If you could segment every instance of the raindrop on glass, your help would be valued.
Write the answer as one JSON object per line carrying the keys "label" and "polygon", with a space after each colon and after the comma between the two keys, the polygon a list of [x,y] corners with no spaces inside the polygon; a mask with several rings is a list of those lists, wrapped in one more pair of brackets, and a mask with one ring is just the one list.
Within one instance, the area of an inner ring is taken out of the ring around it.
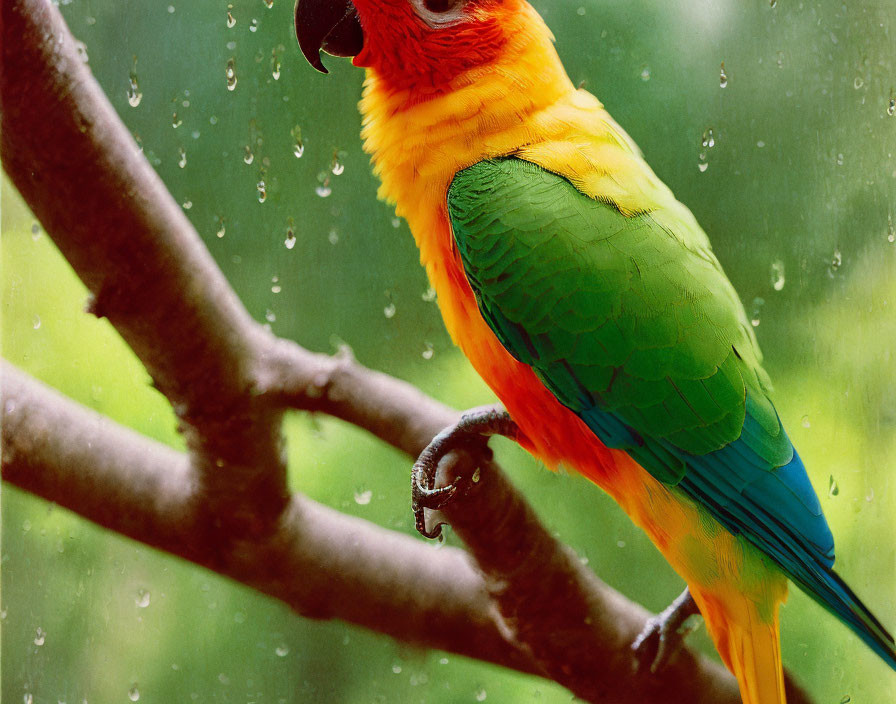
{"label": "raindrop on glass", "polygon": [[829,496],[834,497],[838,495],[840,490],[839,491],[839,486],[837,482],[832,475],[829,478]]}
{"label": "raindrop on glass", "polygon": [[145,589],[141,588],[137,592],[135,599],[136,605],[140,608],[146,608],[149,606],[151,599],[151,595],[149,591]]}
{"label": "raindrop on glass", "polygon": [[226,24],[228,28],[233,28],[236,24],[236,20],[232,14],[233,6],[232,4],[229,4],[227,8],[227,15]]}
{"label": "raindrop on glass", "polygon": [[319,197],[324,198],[328,197],[332,192],[329,175],[325,172],[320,172],[318,179],[319,183],[315,190],[316,193]]}
{"label": "raindrop on glass", "polygon": [[829,265],[828,272],[830,277],[833,278],[836,274],[839,269],[842,265],[842,255],[839,249],[835,249]]}
{"label": "raindrop on glass", "polygon": [[775,260],[771,266],[771,280],[774,291],[781,291],[785,285],[785,266],[783,260]]}
{"label": "raindrop on glass", "polygon": [[395,304],[390,302],[387,306],[385,306],[383,310],[384,316],[388,319],[393,318],[396,312],[396,308]]}
{"label": "raindrop on glass", "polygon": [[187,156],[185,151],[183,147],[179,147],[179,155],[178,166],[182,169],[186,167],[187,163]]}
{"label": "raindrop on glass", "polygon": [[296,158],[302,158],[305,149],[302,137],[302,132],[300,126],[297,125],[290,131],[294,141],[293,153]]}
{"label": "raindrop on glass", "polygon": [[227,91],[234,91],[237,84],[237,79],[235,71],[235,58],[229,58],[225,70],[225,74],[227,82]]}
{"label": "raindrop on glass", "polygon": [[751,325],[754,327],[758,327],[761,321],[761,310],[765,303],[764,299],[760,297],[756,297],[753,301],[751,319]]}
{"label": "raindrop on glass", "polygon": [[130,701],[135,702],[140,699],[140,693],[136,683],[131,686],[128,692],[128,697]]}
{"label": "raindrop on glass", "polygon": [[720,88],[724,89],[728,86],[729,80],[728,76],[726,72],[724,62],[721,62],[720,73],[720,80],[719,82]]}
{"label": "raindrop on glass", "polygon": [[139,106],[143,96],[139,88],[137,73],[137,57],[133,56],[133,66],[129,75],[129,86],[127,92],[127,96],[130,107],[135,107]]}
{"label": "raindrop on glass", "polygon": [[368,505],[372,498],[372,490],[365,490],[363,491],[359,491],[354,493],[354,500],[356,504],[361,505]]}

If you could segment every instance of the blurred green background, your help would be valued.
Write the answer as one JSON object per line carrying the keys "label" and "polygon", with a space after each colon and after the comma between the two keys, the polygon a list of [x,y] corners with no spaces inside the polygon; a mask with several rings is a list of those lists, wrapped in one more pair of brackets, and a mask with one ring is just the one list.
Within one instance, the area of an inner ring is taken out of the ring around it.
{"label": "blurred green background", "polygon": [[[574,82],[585,81],[641,146],[653,167],[701,221],[754,321],[776,387],[778,408],[807,465],[837,539],[839,571],[892,630],[896,624],[896,126],[896,18],[891,0],[793,2],[761,0],[542,0],[536,3],[557,36],[557,46]],[[227,1],[61,0],[61,9],[109,98],[203,238],[253,316],[316,351],[348,343],[362,363],[393,373],[460,408],[493,400],[446,336],[406,226],[375,198],[376,185],[360,147],[357,109],[362,75],[345,61],[329,59],[330,78],[305,65],[293,38],[291,1],[232,0],[230,28]],[[415,651],[355,628],[295,618],[281,605],[221,578],[96,528],[67,512],[4,485],[2,496],[2,697],[4,702],[475,702],[567,702],[571,695],[558,686],[451,655]],[[8,183],[3,183],[3,356],[72,397],[157,439],[180,447],[173,414],[112,328],[82,312],[86,292]],[[680,591],[681,581],[613,503],[581,478],[549,473],[507,442],[500,457],[552,530],[574,547],[605,581],[651,609],[659,610]],[[287,422],[292,486],[338,509],[411,534],[406,458],[353,428],[328,419],[294,415]],[[832,618],[795,589],[783,612],[783,659],[820,703],[896,701],[896,675]],[[236,83],[228,90],[227,66],[231,59]],[[711,652],[702,630],[692,640]]]}

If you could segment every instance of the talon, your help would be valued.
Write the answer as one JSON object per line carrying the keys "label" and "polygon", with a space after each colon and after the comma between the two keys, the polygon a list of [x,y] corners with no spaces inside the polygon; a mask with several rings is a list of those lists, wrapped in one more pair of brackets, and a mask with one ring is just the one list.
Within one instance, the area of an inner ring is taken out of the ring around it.
{"label": "talon", "polygon": [[440,460],[451,451],[460,448],[476,450],[488,460],[492,455],[487,445],[488,437],[498,434],[517,439],[518,431],[515,424],[504,410],[489,407],[470,411],[462,415],[457,424],[445,429],[437,435],[421,454],[412,469],[412,508],[415,518],[416,529],[426,538],[441,538],[443,521],[439,522],[431,529],[426,529],[424,509],[439,510],[456,498],[462,486],[468,481],[459,476],[448,486],[435,488],[436,473]]}
{"label": "talon", "polygon": [[649,618],[641,632],[632,644],[631,648],[634,652],[639,673],[649,667],[650,673],[654,674],[660,671],[667,665],[682,646],[684,637],[695,628],[687,623],[691,617],[700,613],[688,590],[686,590],[666,609],[659,615]]}

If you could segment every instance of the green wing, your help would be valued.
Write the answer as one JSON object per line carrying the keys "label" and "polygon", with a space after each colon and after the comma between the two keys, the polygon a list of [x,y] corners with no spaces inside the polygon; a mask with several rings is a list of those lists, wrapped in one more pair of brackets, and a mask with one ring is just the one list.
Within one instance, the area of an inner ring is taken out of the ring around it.
{"label": "green wing", "polygon": [[813,597],[839,617],[895,668],[896,650],[891,636],[833,571],[834,542],[802,462],[785,433],[767,393],[769,386],[751,328],[738,298],[697,224],[672,212],[626,216],[610,205],[582,194],[569,181],[526,161],[509,158],[481,162],[457,174],[448,192],[448,212],[457,248],[482,315],[509,353],[530,367],[560,402],[578,415],[606,446],[623,449],[658,479],[698,502],[735,535],[743,535],[773,559]]}

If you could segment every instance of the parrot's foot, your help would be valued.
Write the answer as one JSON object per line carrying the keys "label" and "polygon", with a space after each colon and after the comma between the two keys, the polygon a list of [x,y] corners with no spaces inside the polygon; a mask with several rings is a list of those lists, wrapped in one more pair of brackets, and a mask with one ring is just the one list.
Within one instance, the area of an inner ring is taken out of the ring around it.
{"label": "parrot's foot", "polygon": [[639,671],[643,670],[649,666],[649,672],[655,673],[661,670],[672,658],[682,645],[684,637],[697,626],[689,623],[690,617],[701,614],[687,587],[663,612],[647,620],[644,628],[631,646],[635,652]]}
{"label": "parrot's foot", "polygon": [[434,488],[437,469],[441,459],[454,449],[474,449],[490,458],[487,440],[491,435],[501,435],[515,440],[518,436],[518,427],[504,409],[493,407],[481,407],[464,413],[458,423],[443,430],[434,438],[417,459],[412,470],[412,506],[415,518],[416,529],[426,538],[441,538],[442,521],[427,530],[423,509],[438,510],[453,500],[465,482],[464,478],[459,477],[446,487]]}

